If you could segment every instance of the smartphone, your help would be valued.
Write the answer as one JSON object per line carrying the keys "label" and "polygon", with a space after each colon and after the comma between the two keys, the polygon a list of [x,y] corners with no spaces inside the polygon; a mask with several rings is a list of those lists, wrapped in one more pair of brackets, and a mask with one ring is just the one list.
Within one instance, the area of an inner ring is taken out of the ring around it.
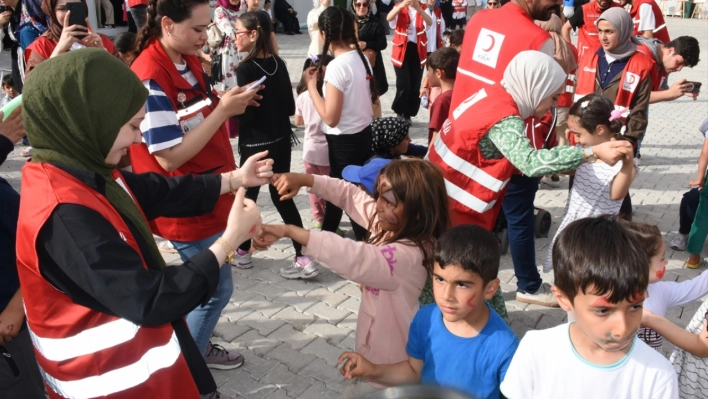
{"label": "smartphone", "polygon": [[701,82],[690,82],[690,81],[686,83],[691,83],[692,85],[691,89],[687,92],[690,93],[695,94],[700,92],[700,88],[702,84]]}
{"label": "smartphone", "polygon": [[266,80],[266,76],[264,74],[264,76],[252,85],[245,90],[246,91],[250,91],[256,89]]}
{"label": "smartphone", "polygon": [[[87,17],[86,9],[86,5],[82,2],[66,2],[66,10],[71,12],[69,18],[69,26],[75,25],[79,25],[87,27],[86,19]],[[78,36],[77,37],[79,40],[83,40],[86,35]]]}

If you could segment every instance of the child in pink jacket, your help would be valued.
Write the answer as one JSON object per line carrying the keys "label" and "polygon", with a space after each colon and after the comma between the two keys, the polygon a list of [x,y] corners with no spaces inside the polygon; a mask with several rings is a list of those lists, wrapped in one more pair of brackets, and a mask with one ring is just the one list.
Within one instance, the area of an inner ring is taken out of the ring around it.
{"label": "child in pink jacket", "polygon": [[[410,324],[418,309],[418,299],[432,266],[435,241],[449,226],[448,200],[441,171],[428,162],[416,159],[394,160],[382,168],[376,181],[373,198],[351,183],[325,176],[289,173],[274,177],[274,184],[283,199],[291,198],[304,186],[312,187],[308,190],[342,208],[354,222],[366,227],[370,234],[364,242],[356,242],[325,231],[307,230],[291,225],[262,225],[263,233],[255,242],[261,247],[271,244],[281,238],[288,237],[302,244],[304,253],[316,259],[319,263],[345,278],[363,285],[361,304],[358,315],[355,342],[357,351],[375,363],[388,364],[400,362],[408,358],[406,346]],[[358,380],[349,387],[352,392],[373,389],[370,385]]]}

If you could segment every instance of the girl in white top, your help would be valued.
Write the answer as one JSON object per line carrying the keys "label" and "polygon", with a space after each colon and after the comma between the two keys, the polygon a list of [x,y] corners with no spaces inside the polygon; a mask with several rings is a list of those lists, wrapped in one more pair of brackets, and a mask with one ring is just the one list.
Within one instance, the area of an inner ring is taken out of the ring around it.
{"label": "girl in white top", "polygon": [[[552,249],[556,239],[566,226],[576,220],[605,214],[618,215],[622,203],[637,172],[630,152],[613,166],[608,165],[600,160],[591,161],[592,156],[575,171],[574,183],[567,202],[565,216],[549,248],[544,266],[544,272],[548,273],[553,269],[552,258]],[[623,124],[621,120],[621,110],[614,110],[614,105],[609,99],[597,94],[590,94],[577,101],[569,111],[568,121],[568,129],[575,137],[579,145],[591,151],[590,147],[610,141],[614,138],[620,138],[619,134],[623,129]]]}
{"label": "girl in white top", "polygon": [[[324,75],[323,96],[317,90],[317,83],[322,75],[322,66],[309,68],[303,72],[302,79],[305,83],[317,111],[323,122],[322,126],[329,148],[330,177],[341,178],[344,167],[351,165],[363,165],[368,158],[371,144],[371,132],[369,125],[373,116],[372,104],[378,97],[371,67],[358,45],[353,15],[340,6],[326,8],[320,15],[318,21],[320,40],[324,43],[322,54],[332,51],[334,59],[328,66]],[[322,230],[334,232],[338,227],[342,214],[342,210],[327,202]],[[360,228],[356,225],[355,231]]]}
{"label": "girl in white top", "polygon": [[307,14],[307,25],[308,31],[311,41],[308,51],[308,57],[311,57],[323,54],[322,49],[322,41],[320,40],[320,36],[318,22],[319,15],[331,4],[331,0],[313,0],[313,9]]}

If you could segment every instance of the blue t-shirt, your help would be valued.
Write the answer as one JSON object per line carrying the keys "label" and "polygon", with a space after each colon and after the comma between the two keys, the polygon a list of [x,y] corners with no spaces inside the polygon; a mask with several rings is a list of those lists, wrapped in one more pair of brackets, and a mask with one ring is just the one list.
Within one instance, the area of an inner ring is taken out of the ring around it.
{"label": "blue t-shirt", "polygon": [[475,398],[499,398],[500,394],[499,386],[505,375],[514,354],[519,344],[519,340],[498,314],[487,303],[490,313],[488,322],[477,336],[472,338],[465,338],[457,336],[448,331],[444,324],[441,312],[436,304],[429,304],[419,310],[412,321],[406,350],[410,357],[423,360],[424,364],[421,374],[421,384],[438,385],[459,390]]}

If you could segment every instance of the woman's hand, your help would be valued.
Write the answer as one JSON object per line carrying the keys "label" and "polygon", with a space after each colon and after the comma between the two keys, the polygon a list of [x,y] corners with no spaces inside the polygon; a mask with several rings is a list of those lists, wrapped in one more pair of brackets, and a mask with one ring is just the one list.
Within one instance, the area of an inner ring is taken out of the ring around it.
{"label": "woman's hand", "polygon": [[633,154],[633,148],[631,143],[625,140],[612,140],[601,144],[593,146],[593,152],[595,157],[603,161],[609,165],[612,166],[629,154]]}
{"label": "woman's hand", "polygon": [[263,224],[261,227],[261,233],[253,238],[253,247],[258,250],[265,250],[273,244],[283,238],[287,236],[288,225],[275,225]]}
{"label": "woman's hand", "polygon": [[273,185],[281,196],[280,200],[283,201],[293,198],[297,194],[301,187],[306,186],[311,187],[314,181],[313,175],[293,173],[285,173],[283,174],[276,174],[270,179]]}
{"label": "woman's hand", "polygon": [[310,67],[303,71],[302,78],[308,88],[309,88],[310,84],[312,84],[316,85],[319,75],[319,73],[317,67],[312,66],[314,67]]}
{"label": "woman's hand", "polygon": [[0,15],[0,27],[2,27],[6,25],[9,21],[13,13],[12,11],[6,11],[1,14]]}
{"label": "woman's hand", "polygon": [[688,187],[697,187],[699,191],[700,190],[702,189],[705,183],[705,182],[704,178],[699,178],[691,180],[688,183]]}
{"label": "woman's hand", "polygon": [[88,34],[85,38],[80,41],[80,43],[87,47],[97,48],[101,49],[105,49],[103,42],[100,35],[94,31],[90,23],[88,18],[84,21],[86,21]]}
{"label": "woman's hand", "polygon": [[227,220],[227,226],[222,236],[234,250],[244,242],[249,239],[261,233],[261,225],[262,221],[260,212],[258,206],[251,200],[245,198],[245,189],[242,187],[237,190],[234,202]]}
{"label": "woman's hand", "polygon": [[224,93],[222,96],[217,109],[221,108],[221,111],[226,114],[226,118],[244,113],[247,106],[259,106],[258,100],[259,100],[263,97],[257,94],[257,92],[265,87],[264,85],[252,90],[246,91],[246,89],[256,82],[255,81],[250,84],[242,87],[236,87]]}
{"label": "woman's hand", "polygon": [[268,155],[268,150],[255,154],[248,158],[239,170],[241,175],[241,182],[244,187],[251,187],[260,186],[265,184],[269,184],[270,180],[273,175],[273,170],[272,172],[274,161],[271,159],[263,159]]}
{"label": "woman's hand", "polygon": [[63,23],[63,27],[61,35],[53,52],[50,58],[69,51],[73,44],[80,42],[78,36],[86,36],[88,32],[87,28],[81,25],[74,25],[68,26],[70,18],[71,11],[67,11]]}

